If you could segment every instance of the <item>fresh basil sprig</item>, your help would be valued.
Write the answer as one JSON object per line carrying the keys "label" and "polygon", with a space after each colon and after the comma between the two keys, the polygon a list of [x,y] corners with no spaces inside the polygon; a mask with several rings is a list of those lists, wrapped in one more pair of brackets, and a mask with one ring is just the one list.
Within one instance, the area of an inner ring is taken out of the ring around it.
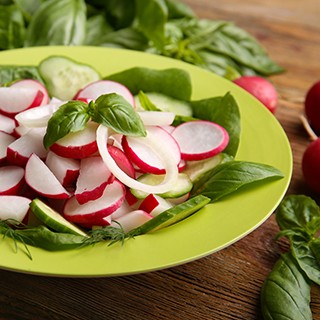
{"label": "fresh basil sprig", "polygon": [[284,236],[290,241],[290,251],[281,257],[270,274],[265,281],[262,289],[261,300],[262,313],[265,319],[271,319],[275,320],[279,319],[306,320],[312,319],[312,315],[310,307],[310,290],[312,283],[320,285],[320,238],[317,236],[320,229],[320,212],[319,207],[316,202],[309,197],[302,195],[290,195],[283,199],[276,211],[276,218],[280,231],[277,238]]}
{"label": "fresh basil sprig", "polygon": [[144,125],[141,119],[130,104],[121,96],[115,93],[108,94],[102,95],[94,102],[92,101],[88,104],[79,100],[70,101],[60,107],[53,115],[48,122],[46,134],[43,141],[45,148],[49,148],[54,143],[68,134],[73,132],[77,132],[83,130],[90,119],[100,124],[102,124],[111,128],[118,133],[136,136],[145,136],[146,133]]}

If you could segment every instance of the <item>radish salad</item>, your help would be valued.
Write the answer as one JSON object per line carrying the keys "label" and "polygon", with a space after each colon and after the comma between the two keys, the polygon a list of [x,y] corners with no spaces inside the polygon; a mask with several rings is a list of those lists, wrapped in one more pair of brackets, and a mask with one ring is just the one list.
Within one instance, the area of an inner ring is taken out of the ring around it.
{"label": "radish salad", "polygon": [[45,59],[28,74],[26,66],[5,66],[6,73],[0,73],[0,232],[23,245],[30,257],[28,245],[36,246],[47,250],[62,250],[75,248],[102,241],[110,243],[154,231],[175,223],[198,211],[202,207],[233,193],[243,186],[259,181],[267,182],[284,177],[278,169],[266,164],[235,160],[241,132],[239,108],[236,101],[230,93],[220,96],[195,101],[191,99],[192,91],[191,78],[185,70],[175,68],[160,70],[138,67],[134,67],[115,74],[101,76],[94,68],[63,56],[53,56]]}

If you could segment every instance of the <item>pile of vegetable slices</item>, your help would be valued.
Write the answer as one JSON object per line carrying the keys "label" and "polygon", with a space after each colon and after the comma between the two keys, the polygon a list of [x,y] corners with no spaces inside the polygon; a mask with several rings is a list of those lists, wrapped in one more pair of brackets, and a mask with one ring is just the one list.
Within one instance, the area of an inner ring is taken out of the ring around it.
{"label": "pile of vegetable slices", "polygon": [[[267,181],[283,177],[280,171],[268,165],[234,160],[240,136],[240,119],[238,107],[233,97],[228,93],[224,96],[191,102],[191,84],[189,75],[181,69],[156,70],[141,68],[133,68],[102,78],[92,67],[78,63],[68,58],[55,56],[44,59],[37,68],[43,82],[35,79],[19,79],[0,87],[1,164],[0,171],[0,232],[25,243],[51,250],[61,250],[105,240],[117,240],[153,231],[176,222],[197,211],[202,207],[235,191],[244,185],[263,180]],[[68,85],[69,80],[67,70],[74,80]],[[226,104],[232,114],[226,115]],[[162,82],[161,91],[156,92]]]}

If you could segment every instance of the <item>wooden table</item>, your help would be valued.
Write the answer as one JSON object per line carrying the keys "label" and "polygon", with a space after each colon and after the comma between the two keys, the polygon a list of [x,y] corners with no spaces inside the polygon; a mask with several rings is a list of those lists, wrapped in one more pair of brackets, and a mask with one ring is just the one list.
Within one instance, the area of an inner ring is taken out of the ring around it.
{"label": "wooden table", "polygon": [[[273,239],[279,230],[272,215],[262,226],[240,241],[221,251],[196,261],[169,269],[146,274],[111,278],[89,279],[71,279],[53,278],[27,275],[6,271],[0,271],[0,319],[7,319],[123,319],[127,320],[138,319],[170,319],[192,320],[261,319],[259,300],[260,290],[263,282],[281,253],[288,248],[284,241],[277,242]],[[226,0],[222,1],[204,0],[184,0],[202,18],[231,20],[255,36],[264,45],[271,57],[286,69],[286,73],[271,78],[280,94],[280,103],[276,116],[282,125],[288,136],[293,150],[294,164],[293,178],[288,193],[293,194],[310,194],[304,184],[301,169],[301,158],[309,140],[300,123],[299,115],[303,110],[303,102],[306,91],[315,81],[320,80],[320,0],[267,0]],[[311,305],[315,319],[320,319],[320,289],[313,286]]]}

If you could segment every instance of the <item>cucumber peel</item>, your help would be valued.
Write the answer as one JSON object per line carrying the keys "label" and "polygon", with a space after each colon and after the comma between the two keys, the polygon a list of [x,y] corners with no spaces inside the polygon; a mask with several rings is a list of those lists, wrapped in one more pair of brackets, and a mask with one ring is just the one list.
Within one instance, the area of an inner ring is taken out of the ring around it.
{"label": "cucumber peel", "polygon": [[194,213],[203,207],[211,201],[210,198],[206,197],[202,195],[199,195],[192,198],[161,213],[153,218],[142,225],[128,232],[127,236],[132,237],[148,233],[164,228],[182,220]]}
{"label": "cucumber peel", "polygon": [[87,234],[79,228],[74,225],[68,221],[60,214],[51,208],[42,201],[37,198],[30,203],[30,207],[35,216],[40,220],[46,225],[54,230],[58,232],[84,236],[87,237]]}
{"label": "cucumber peel", "polygon": [[50,96],[63,100],[71,100],[81,88],[94,81],[101,79],[101,75],[92,67],[86,64],[78,62],[65,56],[60,56],[51,56],[41,61],[38,68],[40,75],[43,79],[49,92]]}

